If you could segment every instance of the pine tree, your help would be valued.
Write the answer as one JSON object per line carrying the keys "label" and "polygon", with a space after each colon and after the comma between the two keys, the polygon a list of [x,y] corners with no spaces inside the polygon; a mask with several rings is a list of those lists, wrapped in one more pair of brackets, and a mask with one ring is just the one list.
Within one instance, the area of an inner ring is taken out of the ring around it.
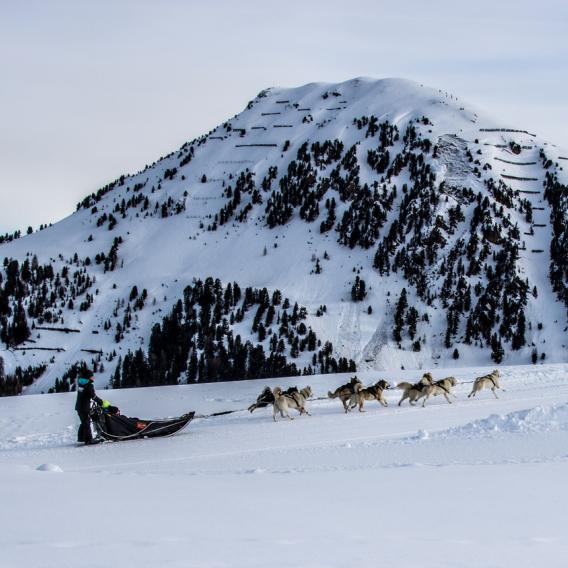
{"label": "pine tree", "polygon": [[526,323],[525,316],[523,311],[521,311],[518,318],[517,327],[516,331],[512,338],[511,346],[513,350],[519,350],[526,342],[525,336],[526,328]]}
{"label": "pine tree", "polygon": [[404,318],[406,309],[408,305],[407,295],[406,288],[403,288],[395,309],[394,320],[395,326],[393,332],[393,338],[399,343],[402,339],[401,333],[404,323]]}
{"label": "pine tree", "polygon": [[197,350],[193,349],[187,365],[186,378],[186,383],[192,383],[196,382],[197,378],[198,370],[198,365]]}
{"label": "pine tree", "polygon": [[18,302],[14,315],[11,335],[13,344],[18,345],[27,340],[31,334],[27,321],[25,310],[21,302]]}
{"label": "pine tree", "polygon": [[290,356],[293,358],[297,358],[299,355],[299,343],[298,336],[295,336],[295,337],[292,343],[290,351]]}
{"label": "pine tree", "polygon": [[505,354],[502,345],[501,341],[498,337],[496,333],[491,337],[491,347],[492,351],[491,356],[494,361],[498,364],[502,362]]}
{"label": "pine tree", "polygon": [[416,334],[417,328],[417,324],[419,316],[418,311],[412,306],[408,308],[406,318],[406,322],[408,326],[408,332],[411,339],[413,340]]}
{"label": "pine tree", "polygon": [[4,361],[2,357],[0,355],[0,396],[3,396],[7,394],[6,376],[5,373]]}
{"label": "pine tree", "polygon": [[121,386],[121,375],[122,357],[120,357],[117,364],[115,371],[112,378],[112,387],[116,389],[120,388]]}
{"label": "pine tree", "polygon": [[135,300],[138,296],[138,290],[136,285],[134,285],[130,292],[129,301],[131,301]]}
{"label": "pine tree", "polygon": [[367,293],[366,292],[366,288],[365,281],[358,276],[357,275],[351,290],[351,297],[354,302],[358,302],[362,301],[365,297]]}

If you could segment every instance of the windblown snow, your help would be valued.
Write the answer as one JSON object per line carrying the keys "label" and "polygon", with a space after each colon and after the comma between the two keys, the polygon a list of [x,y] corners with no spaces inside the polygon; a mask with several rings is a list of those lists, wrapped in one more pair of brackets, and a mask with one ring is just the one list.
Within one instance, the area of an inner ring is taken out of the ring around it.
{"label": "windblown snow", "polygon": [[477,420],[460,427],[451,429],[446,432],[440,432],[440,436],[472,437],[498,435],[504,433],[530,433],[534,432],[543,433],[555,432],[568,430],[568,405],[564,403],[543,407],[541,406],[505,414],[494,414],[485,419]]}

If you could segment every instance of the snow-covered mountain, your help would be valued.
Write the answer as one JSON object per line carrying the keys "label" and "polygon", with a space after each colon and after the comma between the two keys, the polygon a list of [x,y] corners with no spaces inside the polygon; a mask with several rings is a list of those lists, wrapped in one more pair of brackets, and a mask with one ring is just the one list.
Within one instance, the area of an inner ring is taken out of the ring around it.
{"label": "snow-covered mountain", "polygon": [[4,364],[8,373],[31,366],[16,382],[33,382],[25,392],[69,389],[80,361],[96,365],[99,387],[112,381],[118,386],[232,379],[358,369],[428,368],[444,366],[567,361],[568,196],[567,152],[516,126],[512,128],[441,91],[401,79],[374,80],[359,78],[337,84],[312,83],[295,89],[272,88],[259,93],[240,114],[136,174],[122,177],[82,200],[74,214],[51,227],[0,245],[3,262],[0,302]]}

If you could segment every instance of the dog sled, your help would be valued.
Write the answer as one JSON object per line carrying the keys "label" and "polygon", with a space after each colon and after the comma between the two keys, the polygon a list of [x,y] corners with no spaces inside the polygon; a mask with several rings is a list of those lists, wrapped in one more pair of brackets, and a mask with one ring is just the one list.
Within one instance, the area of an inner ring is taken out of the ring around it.
{"label": "dog sled", "polygon": [[106,441],[121,441],[148,438],[172,436],[185,428],[195,416],[195,412],[190,412],[175,418],[163,420],[145,420],[116,414],[106,413],[99,405],[94,405],[91,411],[91,418],[99,438]]}

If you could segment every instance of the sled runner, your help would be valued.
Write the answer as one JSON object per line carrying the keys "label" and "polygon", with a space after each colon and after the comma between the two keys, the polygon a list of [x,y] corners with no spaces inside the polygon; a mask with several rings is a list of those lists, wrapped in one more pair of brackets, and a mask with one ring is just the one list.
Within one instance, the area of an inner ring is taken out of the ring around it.
{"label": "sled runner", "polygon": [[131,440],[143,438],[160,437],[170,436],[180,431],[188,425],[190,421],[194,418],[195,412],[190,412],[176,418],[165,420],[145,420],[113,414],[105,413],[101,406],[95,405],[91,411],[91,417],[98,435],[102,440],[115,441]]}

